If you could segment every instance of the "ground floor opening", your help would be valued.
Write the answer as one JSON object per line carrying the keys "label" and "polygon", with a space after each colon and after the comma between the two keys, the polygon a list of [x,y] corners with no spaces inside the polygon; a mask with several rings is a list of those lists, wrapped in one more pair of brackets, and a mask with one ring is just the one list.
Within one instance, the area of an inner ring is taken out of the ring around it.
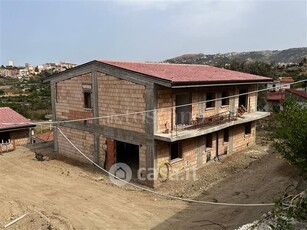
{"label": "ground floor opening", "polygon": [[139,145],[136,145],[124,142],[118,141],[116,141],[116,163],[121,162],[126,164],[130,167],[132,171],[133,177],[136,177],[137,175],[137,171],[139,168]]}
{"label": "ground floor opening", "polygon": [[10,133],[8,132],[0,132],[0,143],[5,143],[9,142],[10,138]]}

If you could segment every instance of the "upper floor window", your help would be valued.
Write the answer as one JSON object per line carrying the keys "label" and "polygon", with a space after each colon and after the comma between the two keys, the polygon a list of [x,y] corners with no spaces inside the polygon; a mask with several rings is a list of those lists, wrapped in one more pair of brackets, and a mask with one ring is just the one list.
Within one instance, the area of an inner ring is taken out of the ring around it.
{"label": "upper floor window", "polygon": [[222,93],[222,97],[221,104],[222,106],[229,105],[229,97],[228,99],[229,95],[229,92],[227,91],[223,91]]}
{"label": "upper floor window", "polygon": [[84,108],[88,108],[91,109],[92,107],[92,89],[91,87],[93,86],[89,85],[84,85],[82,86],[83,90],[83,94],[84,104]]}
{"label": "upper floor window", "polygon": [[215,103],[214,98],[215,100],[215,94],[212,92],[208,92],[206,95],[206,108],[211,108],[215,107]]}
{"label": "upper floor window", "polygon": [[240,89],[239,92],[239,107],[243,105],[246,109],[247,107],[248,96],[247,91],[248,93],[247,89]]}

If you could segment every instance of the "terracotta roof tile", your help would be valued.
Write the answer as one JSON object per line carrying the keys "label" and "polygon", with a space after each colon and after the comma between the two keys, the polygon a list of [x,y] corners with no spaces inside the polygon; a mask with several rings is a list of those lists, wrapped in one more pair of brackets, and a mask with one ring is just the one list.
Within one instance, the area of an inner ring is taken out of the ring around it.
{"label": "terracotta roof tile", "polygon": [[280,102],[285,99],[285,93],[283,92],[268,92],[266,96],[266,100],[269,101],[278,101]]}
{"label": "terracotta roof tile", "polygon": [[33,125],[30,120],[24,117],[15,111],[8,107],[0,107],[0,130],[2,129],[6,129],[20,127],[31,126]]}
{"label": "terracotta roof tile", "polygon": [[294,89],[286,89],[286,91],[290,92],[297,95],[302,97],[306,99],[307,99],[307,93],[303,91]]}
{"label": "terracotta roof tile", "polygon": [[294,82],[293,78],[291,77],[280,77],[279,80],[281,83],[290,83]]}
{"label": "terracotta roof tile", "polygon": [[41,140],[46,141],[52,141],[53,139],[53,133],[52,131],[50,132],[43,133],[39,134],[37,134],[33,137],[35,137]]}
{"label": "terracotta roof tile", "polygon": [[97,60],[97,61],[114,66],[139,73],[148,75],[175,83],[203,82],[222,82],[255,81],[268,81],[272,80],[271,78],[254,75],[215,67],[204,65],[180,64],[158,63],[127,62],[102,60]]}

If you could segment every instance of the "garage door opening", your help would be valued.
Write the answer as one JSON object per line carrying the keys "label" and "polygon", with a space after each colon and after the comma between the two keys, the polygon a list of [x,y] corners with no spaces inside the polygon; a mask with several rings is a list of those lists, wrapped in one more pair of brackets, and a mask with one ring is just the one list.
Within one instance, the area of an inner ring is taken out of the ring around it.
{"label": "garage door opening", "polygon": [[130,167],[132,171],[133,177],[136,177],[137,175],[137,171],[139,168],[139,146],[124,142],[118,141],[116,141],[116,162],[121,162],[126,164]]}

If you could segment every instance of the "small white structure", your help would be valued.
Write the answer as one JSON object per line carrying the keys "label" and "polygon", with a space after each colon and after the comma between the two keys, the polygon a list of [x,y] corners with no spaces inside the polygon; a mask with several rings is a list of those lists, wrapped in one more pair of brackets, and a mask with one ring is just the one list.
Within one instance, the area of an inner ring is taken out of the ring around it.
{"label": "small white structure", "polygon": [[291,87],[291,83],[295,82],[294,81],[292,77],[281,77],[276,80],[274,80],[274,81],[267,84],[267,88],[271,88],[271,91],[276,92],[280,91],[281,90],[285,91],[283,90],[290,89]]}

